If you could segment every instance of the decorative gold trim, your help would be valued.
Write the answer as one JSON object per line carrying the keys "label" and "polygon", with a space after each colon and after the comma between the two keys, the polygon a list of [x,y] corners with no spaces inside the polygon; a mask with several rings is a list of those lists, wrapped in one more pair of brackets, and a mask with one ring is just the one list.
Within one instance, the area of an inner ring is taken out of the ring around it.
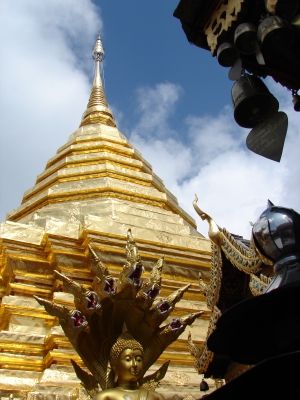
{"label": "decorative gold trim", "polygon": [[84,143],[80,142],[73,142],[70,144],[63,150],[59,152],[47,162],[46,169],[54,165],[65,157],[72,155],[86,154],[104,151],[109,152],[115,154],[120,154],[126,157],[133,158],[134,154],[134,148],[118,143],[112,143],[106,140],[100,139],[91,142],[93,143],[88,146],[84,144],[90,142],[88,141]]}
{"label": "decorative gold trim", "polygon": [[86,116],[82,121],[80,125],[80,127],[91,124],[95,124],[99,123],[114,127],[116,126],[114,119],[109,115],[104,114],[106,113],[100,112],[93,112],[93,113]]}
{"label": "decorative gold trim", "polygon": [[222,243],[221,247],[225,255],[232,264],[238,269],[248,274],[255,273],[261,269],[262,265],[262,260],[258,255],[254,246],[253,241],[250,241],[250,247],[248,248],[242,245],[224,228],[222,230]]}
{"label": "decorative gold trim", "polygon": [[123,155],[119,156],[115,153],[111,151],[110,152],[103,150],[97,152],[91,153],[92,157],[85,159],[77,157],[76,160],[74,155],[69,156],[46,168],[47,169],[38,176],[36,182],[38,183],[40,182],[60,169],[67,168],[74,168],[108,162],[119,166],[140,171],[146,171],[146,173],[149,173],[147,167],[143,165],[142,161],[135,158]]}
{"label": "decorative gold trim", "polygon": [[[59,148],[58,149],[56,154],[52,157],[55,158],[57,154],[58,154],[69,148],[69,147],[73,145],[77,145],[98,141],[96,142],[103,141],[107,142],[112,145],[115,144],[121,146],[123,146],[127,148],[132,149],[132,147],[125,139],[117,138],[112,138],[107,136],[100,131],[101,132],[97,132],[88,134],[84,134],[72,137],[72,139],[71,139]],[[101,131],[102,124],[100,123],[98,124],[94,124],[99,126],[99,127]],[[119,130],[116,131],[120,134]],[[48,162],[52,160],[52,158],[48,161]]]}
{"label": "decorative gold trim", "polygon": [[142,177],[139,179],[130,177],[124,173],[119,173],[116,171],[112,172],[108,169],[101,172],[90,173],[86,174],[83,170],[83,172],[74,174],[67,177],[61,177],[55,176],[52,180],[48,182],[44,185],[42,185],[38,188],[34,187],[32,191],[23,197],[22,203],[26,202],[32,198],[40,192],[49,189],[54,185],[65,182],[82,181],[90,179],[94,179],[106,177],[120,180],[126,182],[132,183],[146,187],[151,187],[152,185],[156,189],[160,189],[155,186],[150,179],[148,180]]}
{"label": "decorative gold trim", "polygon": [[261,274],[258,276],[251,274],[250,277],[249,287],[252,294],[255,296],[263,294],[265,290],[270,283],[272,278],[266,276],[262,274]]}
{"label": "decorative gold trim", "polygon": [[188,344],[189,350],[194,360],[194,366],[198,373],[202,374],[206,372],[209,365],[213,359],[214,353],[209,350],[207,346],[207,339],[216,328],[216,324],[221,315],[220,310],[215,306],[212,311],[208,329],[205,342],[202,348],[197,347],[193,342],[190,334]]}
{"label": "decorative gold trim", "polygon": [[258,254],[254,244],[253,240],[250,241],[250,247],[247,247],[236,240],[234,236],[228,232],[225,228],[221,229],[212,218],[212,217],[199,208],[198,203],[198,198],[196,195],[193,204],[195,210],[202,220],[206,220],[209,225],[209,231],[208,233],[211,240],[218,246],[220,246],[228,260],[238,269],[248,274],[255,273],[260,270],[262,265],[262,261]]}
{"label": "decorative gold trim", "polygon": [[217,303],[219,299],[220,290],[221,286],[222,278],[222,262],[221,249],[216,244],[212,243],[212,249],[211,268],[211,272],[209,284],[207,288],[206,295],[206,299],[207,305],[210,310],[213,310]]}
{"label": "decorative gold trim", "polygon": [[[173,205],[169,199],[157,199],[147,194],[134,193],[117,188],[104,188],[94,188],[87,190],[83,190],[79,193],[69,194],[65,193],[59,194],[45,194],[44,199],[42,198],[37,199],[35,203],[34,202],[28,205],[26,203],[22,204],[20,208],[15,210],[8,215],[8,221],[17,221],[29,214],[49,204],[53,204],[62,202],[86,200],[87,199],[114,198],[135,203],[145,204],[165,209],[173,212],[179,215],[193,227],[196,228],[196,224],[189,218],[185,212]],[[166,193],[160,192],[162,194]]]}
{"label": "decorative gold trim", "polygon": [[0,347],[2,352],[8,352],[12,354],[23,354],[24,356],[28,355],[29,356],[43,356],[44,354],[44,346],[43,344],[39,345],[35,345],[30,343],[20,343],[5,341],[0,341]]}
{"label": "decorative gold trim", "polygon": [[206,36],[208,45],[212,53],[214,54],[218,44],[218,38],[225,32],[229,30],[233,23],[237,20],[243,4],[246,0],[227,0],[222,2],[219,7],[215,10],[206,26],[204,28],[204,32]]}

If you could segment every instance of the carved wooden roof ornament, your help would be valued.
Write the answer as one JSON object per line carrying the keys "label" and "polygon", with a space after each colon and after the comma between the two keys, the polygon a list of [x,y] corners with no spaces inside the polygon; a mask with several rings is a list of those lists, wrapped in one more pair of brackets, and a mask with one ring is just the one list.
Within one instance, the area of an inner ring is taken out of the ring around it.
{"label": "carved wooden roof ornament", "polygon": [[207,343],[208,339],[215,330],[219,319],[226,310],[246,297],[259,295],[265,288],[270,279],[267,275],[262,275],[262,271],[266,266],[257,252],[255,247],[253,241],[246,243],[231,234],[224,228],[220,228],[212,218],[198,206],[198,199],[196,195],[193,205],[195,210],[202,219],[207,221],[209,225],[209,229],[208,234],[211,240],[212,251],[210,279],[208,283],[204,282],[201,276],[199,282],[201,290],[206,297],[207,306],[212,312],[210,318],[206,339],[202,348],[198,348],[193,342],[190,334],[188,342],[189,350],[195,360],[195,367],[199,374],[204,374],[205,377],[232,379],[246,369],[245,365],[239,365],[233,362],[228,358],[224,357],[220,357],[209,349]]}
{"label": "carved wooden roof ornament", "polygon": [[232,26],[233,22],[237,21],[240,11],[241,13],[242,5],[245,0],[228,0],[225,2],[221,3],[217,9],[215,10],[207,24],[204,28],[204,31],[207,38],[207,42],[212,54],[216,54],[215,53],[218,43],[218,39],[223,33],[228,31]]}

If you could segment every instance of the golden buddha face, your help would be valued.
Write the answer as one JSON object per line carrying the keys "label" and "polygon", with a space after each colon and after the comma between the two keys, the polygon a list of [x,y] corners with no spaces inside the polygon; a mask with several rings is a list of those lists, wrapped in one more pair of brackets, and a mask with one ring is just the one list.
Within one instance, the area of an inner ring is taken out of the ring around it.
{"label": "golden buddha face", "polygon": [[141,350],[137,349],[127,348],[120,353],[116,367],[116,370],[119,380],[125,382],[135,382],[139,380],[142,376],[143,366],[143,354]]}

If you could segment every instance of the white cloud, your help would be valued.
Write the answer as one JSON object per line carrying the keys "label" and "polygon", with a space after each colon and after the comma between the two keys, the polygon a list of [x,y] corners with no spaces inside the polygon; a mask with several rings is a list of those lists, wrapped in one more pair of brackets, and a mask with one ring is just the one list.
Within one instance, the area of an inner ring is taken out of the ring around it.
{"label": "white cloud", "polygon": [[188,176],[190,171],[192,158],[191,149],[175,138],[178,132],[169,125],[169,118],[172,114],[182,91],[181,86],[168,82],[157,84],[154,88],[146,87],[138,89],[137,96],[139,119],[135,127],[132,129],[130,139],[138,148],[142,149],[143,157],[151,162],[155,168],[157,174],[167,176],[171,187],[173,182],[181,181]]}
{"label": "white cloud", "polygon": [[[198,223],[198,228],[202,233],[207,234],[207,227],[194,212],[192,205],[194,194],[198,194],[200,206],[214,217],[219,225],[224,226],[232,232],[249,238],[251,234],[250,221],[254,222],[266,206],[268,198],[275,203],[300,210],[300,191],[299,187],[300,167],[298,162],[300,143],[300,129],[297,120],[298,115],[292,110],[284,89],[276,87],[277,94],[280,99],[281,109],[287,112],[289,116],[289,128],[281,162],[277,163],[257,155],[246,149],[245,140],[248,131],[239,127],[234,121],[231,107],[227,106],[219,114],[212,116],[187,116],[186,121],[186,134],[184,140],[180,139],[180,133],[174,127],[170,126],[169,117],[175,109],[181,91],[177,89],[177,97],[170,91],[170,101],[163,97],[161,112],[156,114],[155,125],[155,138],[153,138],[153,127],[140,123],[151,118],[151,103],[146,107],[141,107],[142,114],[137,126],[143,126],[143,135],[138,135],[135,127],[133,131],[132,140],[153,166],[155,171],[164,181],[166,185],[177,197],[182,207],[195,217]],[[156,108],[159,107],[160,91],[158,85],[148,90],[151,96],[147,97],[147,90],[143,88],[143,96],[147,99],[156,99]],[[186,144],[186,137],[190,139]]]}
{"label": "white cloud", "polygon": [[155,173],[161,177],[166,177],[169,184],[169,189],[172,189],[174,183],[180,182],[187,177],[192,167],[191,165],[192,159],[191,152],[189,148],[180,142],[170,137],[163,140],[153,138],[150,140],[136,135],[130,138],[132,143],[134,143],[137,148],[141,149],[143,157],[153,165]]}
{"label": "white cloud", "polygon": [[140,114],[140,118],[138,123],[134,130],[133,134],[137,134],[144,137],[144,133],[156,137],[164,137],[171,136],[174,132],[168,123],[168,119],[172,113],[175,105],[179,98],[181,91],[180,86],[173,83],[165,82],[157,84],[154,88],[146,87],[140,88],[137,90],[138,110]]}
{"label": "white cloud", "polygon": [[216,119],[211,116],[191,116],[187,117],[186,122],[188,129],[188,137],[193,144],[193,148],[199,153],[200,152],[201,156],[198,160],[202,165],[210,161],[221,153],[225,153],[229,151],[238,149],[243,141],[243,136],[240,129],[235,125],[233,123],[231,115],[232,114],[231,109],[227,106],[218,116]]}
{"label": "white cloud", "polygon": [[[7,212],[18,205],[24,192],[33,185],[36,177],[44,168],[44,164],[66,140],[68,136],[81,122],[75,119],[80,117],[84,110],[89,96],[90,86],[85,69],[87,64],[92,71],[92,62],[86,62],[96,36],[102,28],[102,23],[91,0],[52,0],[48,2],[32,0],[3,0],[0,6],[0,33],[2,38],[1,51],[0,80],[1,97],[0,101],[1,117],[0,162],[1,212],[0,219],[2,220]],[[77,58],[80,53],[83,59]]]}

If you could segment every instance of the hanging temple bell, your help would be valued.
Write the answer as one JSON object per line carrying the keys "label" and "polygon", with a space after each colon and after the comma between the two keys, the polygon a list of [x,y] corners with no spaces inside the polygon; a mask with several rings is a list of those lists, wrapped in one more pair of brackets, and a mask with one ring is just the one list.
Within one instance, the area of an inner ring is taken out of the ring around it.
{"label": "hanging temple bell", "polygon": [[294,40],[294,33],[289,24],[283,19],[278,16],[274,15],[275,16],[269,16],[262,20],[258,26],[257,30],[257,34],[258,40],[262,49],[263,53],[269,57],[271,57],[276,53],[276,48],[290,48]]}
{"label": "hanging temple bell", "polygon": [[271,114],[277,112],[279,108],[278,100],[273,96],[261,79],[253,75],[245,74],[233,84],[231,93],[234,110],[234,117],[238,125],[247,128],[252,128],[255,126]]}
{"label": "hanging temple bell", "polygon": [[[254,75],[244,73],[234,82],[231,93],[234,110],[234,117],[238,125],[247,128],[253,128],[268,116],[278,111],[279,107],[278,100],[274,97],[260,78]],[[241,23],[236,28],[234,34],[234,45],[228,42],[224,42],[220,44],[217,50],[217,57],[219,64],[226,67],[233,66],[236,61],[239,57],[239,53],[249,56],[257,53],[259,48],[257,37],[257,29],[255,25],[251,23]]]}
{"label": "hanging temple bell", "polygon": [[238,59],[239,55],[237,50],[233,44],[229,42],[223,42],[218,46],[217,51],[217,59],[220,65],[225,67],[229,67],[233,66],[236,60]]}
{"label": "hanging temple bell", "polygon": [[[246,140],[247,147],[252,151],[269,159],[279,162],[281,158],[288,126],[288,119],[286,114],[279,110],[279,103],[275,96],[271,93],[263,81],[258,75],[246,73],[247,61],[256,62],[260,65],[267,65],[268,60],[278,53],[278,46],[289,51],[295,44],[295,29],[287,22],[299,9],[299,0],[280,0],[274,1],[265,0],[265,7],[266,13],[262,15],[257,25],[251,22],[243,22],[237,25],[233,33],[233,37],[229,36],[217,46],[216,57],[219,64],[224,67],[231,67],[228,77],[234,82],[231,91],[231,95],[234,111],[234,118],[237,124],[244,128],[251,128]],[[300,96],[297,88],[290,88],[295,112],[300,110]]]}
{"label": "hanging temple bell", "polygon": [[257,46],[257,30],[255,25],[254,24],[245,22],[238,25],[235,30],[234,35],[234,42],[235,46],[239,51],[241,53],[246,55],[250,55],[256,52]]}

